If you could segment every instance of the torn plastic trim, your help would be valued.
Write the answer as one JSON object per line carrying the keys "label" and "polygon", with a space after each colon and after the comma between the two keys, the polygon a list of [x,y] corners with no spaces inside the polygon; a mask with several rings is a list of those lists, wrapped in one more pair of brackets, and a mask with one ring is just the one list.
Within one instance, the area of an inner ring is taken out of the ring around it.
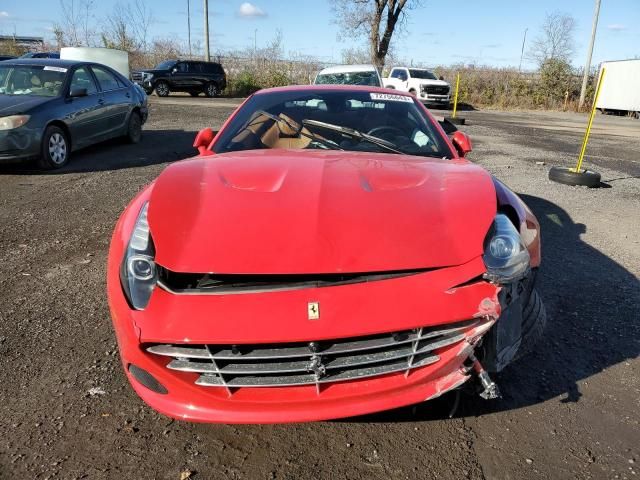
{"label": "torn plastic trim", "polygon": [[347,285],[387,280],[415,275],[441,269],[439,268],[427,268],[374,272],[323,274],[226,274],[204,273],[188,273],[174,272],[158,265],[158,286],[173,294],[186,295],[248,294],[253,293],[285,291]]}

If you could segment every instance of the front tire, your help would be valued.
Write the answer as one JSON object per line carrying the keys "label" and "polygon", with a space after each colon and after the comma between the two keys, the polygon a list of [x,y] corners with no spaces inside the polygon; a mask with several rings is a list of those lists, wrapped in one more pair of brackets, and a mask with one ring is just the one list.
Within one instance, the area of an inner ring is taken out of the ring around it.
{"label": "front tire", "polygon": [[155,89],[156,95],[159,97],[166,97],[169,95],[170,91],[168,83],[164,81],[160,81],[156,83]]}
{"label": "front tire", "polygon": [[140,114],[136,111],[131,113],[128,124],[127,132],[125,136],[128,143],[136,144],[140,142],[142,134],[142,120]]}
{"label": "front tire", "polygon": [[61,128],[54,125],[47,127],[42,139],[41,152],[38,163],[41,168],[49,170],[61,168],[69,162],[70,146],[69,140],[65,132]]}
{"label": "front tire", "polygon": [[533,352],[536,345],[543,335],[547,322],[547,318],[546,309],[539,294],[534,287],[529,296],[528,301],[523,310],[522,318],[521,343],[515,356],[514,360],[521,358]]}
{"label": "front tire", "polygon": [[217,85],[213,82],[209,82],[211,83],[208,83],[205,89],[205,95],[210,98],[216,97],[218,96],[220,92]]}

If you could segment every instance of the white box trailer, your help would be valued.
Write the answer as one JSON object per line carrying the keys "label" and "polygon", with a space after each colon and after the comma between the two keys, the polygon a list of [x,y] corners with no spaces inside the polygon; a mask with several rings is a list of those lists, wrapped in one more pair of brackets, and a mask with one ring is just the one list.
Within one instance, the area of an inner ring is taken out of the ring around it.
{"label": "white box trailer", "polygon": [[630,60],[611,61],[603,62],[600,69],[607,68],[596,107],[602,112],[613,111],[634,115],[637,119],[640,115],[640,59],[628,59]]}
{"label": "white box trailer", "polygon": [[99,63],[110,67],[129,79],[129,60],[128,53],[124,51],[114,49],[90,47],[63,47],[60,52],[60,58],[62,59],[83,61]]}

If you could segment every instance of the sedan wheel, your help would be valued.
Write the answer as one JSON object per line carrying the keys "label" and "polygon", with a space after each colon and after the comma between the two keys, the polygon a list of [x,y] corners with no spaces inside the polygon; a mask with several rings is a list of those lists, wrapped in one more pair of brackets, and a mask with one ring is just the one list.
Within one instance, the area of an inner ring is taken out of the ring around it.
{"label": "sedan wheel", "polygon": [[140,142],[142,134],[142,123],[140,115],[135,111],[131,113],[128,125],[128,128],[126,136],[127,141],[134,144]]}
{"label": "sedan wheel", "polygon": [[41,167],[48,169],[55,169],[60,168],[68,162],[70,150],[68,141],[65,132],[60,128],[55,126],[51,126],[47,128],[43,137],[41,154],[39,163]]}

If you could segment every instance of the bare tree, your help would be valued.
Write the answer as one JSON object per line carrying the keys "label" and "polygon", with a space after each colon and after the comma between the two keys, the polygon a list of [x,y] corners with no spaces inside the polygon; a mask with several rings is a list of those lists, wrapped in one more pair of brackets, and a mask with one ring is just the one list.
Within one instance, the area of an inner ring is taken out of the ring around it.
{"label": "bare tree", "polygon": [[101,34],[102,42],[105,47],[118,49],[130,52],[147,50],[148,42],[147,38],[149,26],[154,22],[152,13],[143,0],[136,0],[133,2],[115,4],[112,12],[106,17]]}
{"label": "bare tree", "polygon": [[60,47],[67,46],[93,46],[96,33],[92,26],[92,13],[94,5],[94,0],[60,0],[61,21],[55,23],[53,27],[56,41]]}
{"label": "bare tree", "polygon": [[384,66],[386,58],[391,46],[391,42],[394,32],[401,31],[405,27],[407,12],[421,4],[420,0],[331,0],[338,24],[342,26],[344,35],[360,38],[363,34],[367,36],[371,62],[381,70]]}
{"label": "bare tree", "polygon": [[534,39],[528,53],[529,58],[536,61],[538,65],[542,65],[549,60],[556,60],[569,62],[574,53],[574,36],[576,25],[575,19],[569,15],[558,11],[551,13],[547,13],[538,36]]}

